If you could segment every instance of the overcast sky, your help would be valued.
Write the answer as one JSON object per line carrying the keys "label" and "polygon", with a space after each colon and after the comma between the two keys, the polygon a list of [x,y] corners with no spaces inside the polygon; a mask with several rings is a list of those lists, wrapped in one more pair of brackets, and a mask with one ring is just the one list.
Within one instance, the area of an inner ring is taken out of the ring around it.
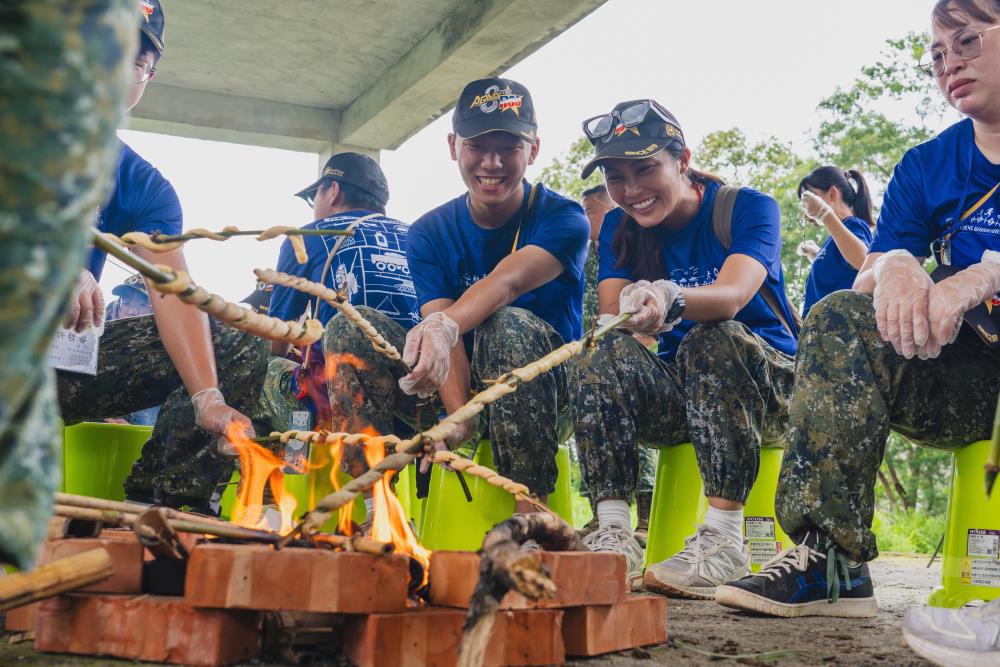
{"label": "overcast sky", "polygon": [[[654,97],[676,115],[694,152],[704,136],[715,130],[739,127],[751,138],[774,135],[807,151],[809,131],[817,126],[816,105],[838,86],[849,86],[863,66],[874,63],[886,40],[913,31],[926,31],[933,0],[716,0],[690,3],[671,0],[612,0],[504,74],[528,86],[539,116],[540,156],[528,173],[529,179],[580,136],[581,120],[606,111],[621,100]],[[245,229],[277,225],[301,225],[312,221],[311,209],[291,195],[315,179],[319,163],[316,155],[165,136],[122,130],[121,137],[173,182],[185,211],[185,226],[218,229],[230,223]],[[391,192],[388,214],[408,222],[465,190],[445,145],[450,125],[450,112],[418,133],[396,151],[381,153]],[[185,252],[195,281],[233,301],[245,297],[254,286],[252,268],[274,266],[280,241],[260,242],[240,238],[222,243],[201,240],[187,245]],[[107,294],[127,273],[109,263],[101,282]]]}

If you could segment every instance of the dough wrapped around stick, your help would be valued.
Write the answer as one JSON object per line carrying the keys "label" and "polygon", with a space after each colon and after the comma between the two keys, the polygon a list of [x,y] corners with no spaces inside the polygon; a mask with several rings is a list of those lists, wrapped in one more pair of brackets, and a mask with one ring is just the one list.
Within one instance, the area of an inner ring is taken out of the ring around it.
{"label": "dough wrapped around stick", "polygon": [[174,275],[174,280],[166,283],[148,282],[158,291],[165,294],[173,294],[186,303],[193,305],[219,320],[233,327],[264,338],[292,343],[297,346],[309,345],[321,339],[325,329],[318,320],[310,319],[302,323],[280,320],[234,304],[192,283],[189,275],[184,271],[161,265],[157,268]]}
{"label": "dough wrapped around stick", "polygon": [[234,226],[226,226],[219,233],[202,228],[189,229],[179,236],[186,238],[161,239],[159,234],[152,235],[142,232],[128,232],[119,237],[109,233],[107,235],[124,247],[140,247],[155,253],[162,253],[178,249],[190,240],[199,239],[208,239],[216,241],[226,241],[235,236],[256,235],[256,240],[263,241],[286,235],[291,244],[297,260],[301,264],[306,263],[308,259],[303,236],[298,228],[287,226],[273,226],[260,231],[243,231]]}
{"label": "dough wrapped around stick", "polygon": [[378,352],[393,360],[402,361],[399,351],[383,337],[373,325],[348,301],[341,294],[318,283],[270,269],[255,269],[254,274],[263,282],[290,288],[321,298],[337,309],[350,321],[362,331],[371,342],[374,349]]}

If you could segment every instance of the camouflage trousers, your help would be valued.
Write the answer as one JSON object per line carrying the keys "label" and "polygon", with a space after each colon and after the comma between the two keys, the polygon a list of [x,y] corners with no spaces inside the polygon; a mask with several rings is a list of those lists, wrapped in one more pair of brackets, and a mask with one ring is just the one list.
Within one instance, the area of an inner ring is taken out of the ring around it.
{"label": "camouflage trousers", "polygon": [[792,358],[774,349],[741,323],[730,321],[695,326],[682,341],[674,365],[663,360],[629,335],[617,332],[601,340],[593,351],[576,365],[576,380],[571,386],[576,436],[580,449],[581,471],[586,485],[597,498],[633,498],[640,472],[639,444],[661,448],[691,441],[695,450],[706,494],[744,503],[757,476],[761,444],[781,445],[787,417],[787,405],[792,386]]}
{"label": "camouflage trousers", "polygon": [[[333,426],[353,433],[369,425],[381,433],[392,433],[401,421],[416,430],[423,430],[437,423],[441,407],[438,401],[421,401],[405,394],[398,388],[398,379],[409,371],[402,363],[392,361],[374,350],[366,337],[350,322],[338,315],[327,324],[324,345],[327,355],[353,355],[355,363],[338,362],[332,372],[328,356],[328,388],[333,416]],[[489,435],[497,468],[500,473],[526,485],[541,496],[554,492],[558,472],[555,459],[559,443],[569,437],[571,426],[567,401],[566,368],[557,366],[553,371],[519,387],[518,391],[490,405],[480,415],[478,433]],[[489,382],[511,369],[535,360],[562,344],[560,335],[541,319],[523,308],[505,307],[487,319],[475,331],[471,365],[473,392],[485,389]],[[381,313],[366,307],[358,307],[381,334],[398,349],[403,350],[405,332],[402,326]],[[362,460],[348,473],[355,476],[365,469]]]}
{"label": "camouflage trousers", "polygon": [[956,342],[945,347],[938,358],[925,361],[900,357],[878,334],[871,296],[844,290],[830,295],[813,306],[802,330],[795,370],[796,378],[789,414],[788,445],[782,467],[776,501],[777,519],[793,540],[817,528],[829,535],[853,560],[868,561],[879,555],[871,529],[875,500],[875,485],[890,428],[921,445],[949,450],[989,437],[1000,386],[1000,354],[987,350],[973,334],[964,329]]}
{"label": "camouflage trousers", "polygon": [[[234,468],[234,459],[218,453],[217,437],[195,425],[193,405],[171,360],[163,347],[153,315],[110,321],[101,339],[97,377],[59,372],[58,377],[59,403],[67,425],[78,421],[96,421],[163,404],[152,433],[125,484],[126,495],[131,499],[179,507],[183,505],[205,509],[216,486],[228,480]],[[210,325],[220,389],[229,405],[247,415],[254,414],[267,363],[267,341],[211,320]]]}
{"label": "camouflage trousers", "polygon": [[[650,448],[646,447],[640,447],[638,452],[639,458],[639,475],[634,494],[637,496],[646,495],[650,495],[654,492],[657,463],[657,452]],[[584,481],[582,475],[579,482],[578,494],[589,499],[591,495]],[[578,456],[580,451],[577,447]]]}
{"label": "camouflage trousers", "polygon": [[53,374],[46,366],[46,352],[69,301],[82,267],[88,228],[109,192],[117,155],[116,129],[123,113],[123,101],[137,44],[137,2],[133,0],[37,0],[0,3],[0,293],[3,299],[0,309],[0,508],[0,560],[30,569],[44,537],[54,493],[60,482],[61,453]]}

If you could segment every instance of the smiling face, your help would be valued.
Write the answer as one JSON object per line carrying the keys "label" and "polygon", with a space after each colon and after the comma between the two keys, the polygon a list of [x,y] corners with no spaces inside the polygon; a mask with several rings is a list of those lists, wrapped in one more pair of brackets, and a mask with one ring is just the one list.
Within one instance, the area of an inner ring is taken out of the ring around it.
{"label": "smiling face", "polygon": [[957,35],[962,35],[964,40],[978,41],[976,34],[1000,23],[1000,16],[995,16],[991,3],[980,1],[979,5],[996,19],[991,22],[976,19],[959,10],[952,11],[951,15],[960,25],[947,27],[935,19],[931,26],[932,49],[947,49],[944,72],[935,78],[939,88],[947,101],[960,112],[976,120],[988,122],[1000,122],[1000,29],[982,33],[982,47],[979,55],[971,60],[964,60],[954,53],[952,46]]}
{"label": "smiling face", "polygon": [[458,163],[460,173],[473,201],[477,204],[488,207],[500,206],[512,198],[520,196],[522,182],[527,166],[533,163],[537,155],[539,144],[537,139],[532,143],[504,131],[494,131],[472,138],[462,138],[450,133],[448,138],[452,159]]}
{"label": "smiling face", "polygon": [[643,228],[652,228],[662,223],[676,211],[686,190],[690,188],[690,183],[686,174],[690,157],[690,150],[685,148],[678,159],[663,151],[648,158],[639,160],[620,158],[609,159],[602,162],[608,190],[612,199]]}

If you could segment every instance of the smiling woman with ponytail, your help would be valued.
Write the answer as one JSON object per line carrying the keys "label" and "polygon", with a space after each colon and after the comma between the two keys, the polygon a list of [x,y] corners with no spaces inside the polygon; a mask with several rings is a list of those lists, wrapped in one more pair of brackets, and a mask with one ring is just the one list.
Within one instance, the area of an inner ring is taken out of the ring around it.
{"label": "smiling woman with ponytail", "polygon": [[870,192],[863,175],[857,170],[846,171],[834,166],[823,166],[814,170],[799,182],[798,191],[804,216],[813,224],[826,227],[829,235],[821,247],[807,278],[803,314],[804,318],[816,302],[833,292],[851,288],[868,251],[868,247],[873,238],[874,222]]}

